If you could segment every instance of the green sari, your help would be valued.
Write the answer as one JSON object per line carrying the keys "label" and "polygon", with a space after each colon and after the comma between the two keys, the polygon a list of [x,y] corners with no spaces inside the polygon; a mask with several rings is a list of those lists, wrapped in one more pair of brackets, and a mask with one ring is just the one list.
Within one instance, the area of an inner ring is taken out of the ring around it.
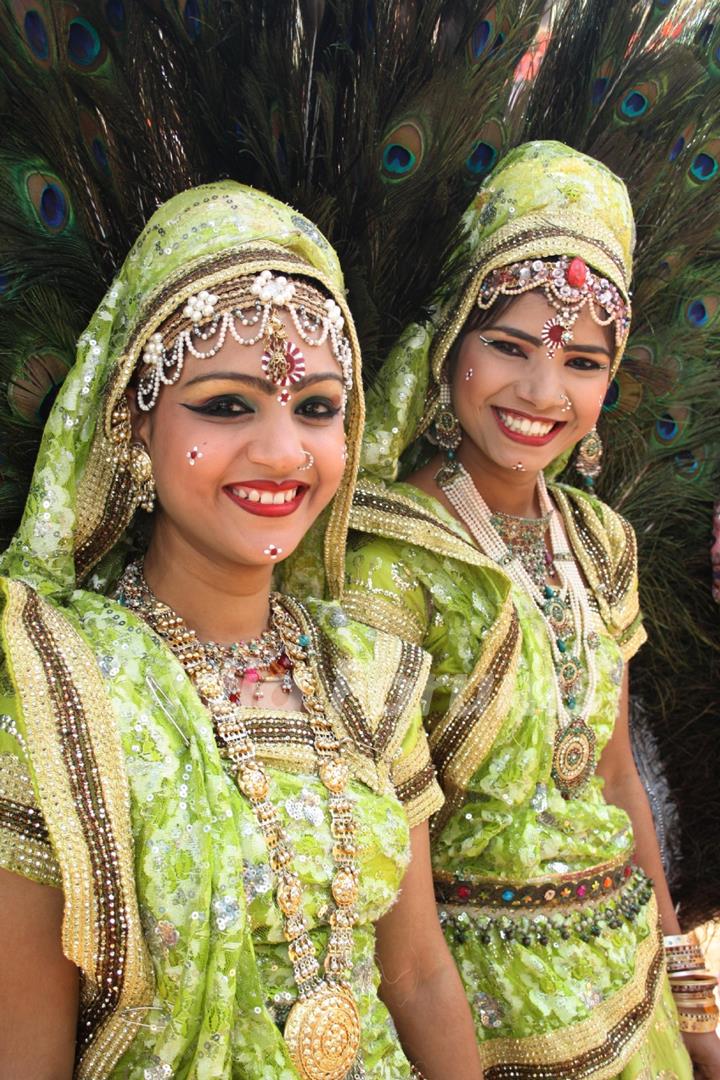
{"label": "green sari", "polygon": [[[335,253],[310,222],[265,195],[229,182],[185,192],[160,209],[147,226],[79,345],[78,359],[50,415],[23,523],[0,567],[0,866],[64,892],[63,951],[81,972],[81,996],[75,1076],[95,1080],[208,1080],[218,1078],[292,1080],[297,1075],[280,1032],[296,991],[259,826],[216,745],[209,716],[178,660],[145,624],[109,596],[133,534],[134,496],[111,449],[112,409],[124,390],[144,340],[181,301],[199,289],[259,266],[303,273],[324,285],[340,304],[355,345]],[[443,802],[428,755],[419,707],[428,662],[419,648],[350,621],[335,603],[286,601],[310,642],[311,659],[326,711],[338,736],[347,740],[350,786],[361,842],[359,922],[354,935],[353,985],[362,1017],[362,1042],[354,1077],[409,1078],[411,1070],[377,991],[373,924],[395,901],[409,856],[409,828],[428,817]],[[317,776],[313,737],[305,714],[252,708],[245,717],[258,751],[271,772],[271,796],[287,828],[304,888],[305,913],[320,956],[324,955],[333,862],[326,793]],[[348,406],[348,461],[343,487],[320,531],[335,529],[349,505],[363,404],[355,392]]]}
{"label": "green sari", "polygon": [[[632,826],[624,811],[605,802],[602,779],[594,775],[575,799],[563,799],[551,773],[558,722],[553,657],[544,622],[533,601],[489,558],[441,503],[408,484],[396,482],[434,454],[424,438],[437,410],[448,359],[490,269],[565,254],[585,259],[628,299],[635,228],[624,184],[598,162],[552,141],[518,147],[504,158],[469,205],[454,267],[426,322],[405,329],[369,395],[362,475],[352,511],[343,606],[350,615],[422,646],[433,656],[425,726],[446,802],[433,821],[432,858],[441,917],[473,1010],[486,1080],[690,1080],[692,1072],[667,985],[656,901],[646,877],[634,864]],[[646,638],[639,612],[635,537],[628,523],[592,495],[554,484],[550,489],[575,560],[585,580],[595,622],[598,683],[591,717],[598,755],[610,738],[616,718],[624,666]]]}

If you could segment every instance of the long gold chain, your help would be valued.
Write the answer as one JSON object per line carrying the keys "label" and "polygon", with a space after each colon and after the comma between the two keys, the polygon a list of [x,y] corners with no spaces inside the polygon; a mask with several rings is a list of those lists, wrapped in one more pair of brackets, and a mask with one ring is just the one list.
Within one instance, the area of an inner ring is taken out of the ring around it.
{"label": "long gold chain", "polygon": [[293,865],[297,859],[277,809],[269,797],[271,779],[257,754],[242,717],[242,705],[229,701],[218,672],[208,658],[194,631],[177,614],[152,595],[138,563],[127,568],[116,590],[117,598],[146,621],[166,642],[186,670],[213,720],[216,740],[233,765],[238,786],[249,801],[266,843],[274,883],[275,899],[283,919],[283,930],[300,997],[289,1013],[284,1036],[299,1074],[308,1080],[343,1080],[354,1063],[360,1045],[360,1020],[357,1005],[346,979],[352,967],[353,927],[358,918],[356,906],[359,890],[356,824],[346,789],[351,775],[342,757],[342,747],[325,712],[310,657],[311,637],[302,627],[303,617],[301,606],[274,593],[271,597],[271,627],[279,636],[292,666],[292,676],[303,698],[319,762],[318,775],[328,793],[335,868],[330,888],[335,905],[329,917],[330,929],[323,975],[303,910],[303,887]]}

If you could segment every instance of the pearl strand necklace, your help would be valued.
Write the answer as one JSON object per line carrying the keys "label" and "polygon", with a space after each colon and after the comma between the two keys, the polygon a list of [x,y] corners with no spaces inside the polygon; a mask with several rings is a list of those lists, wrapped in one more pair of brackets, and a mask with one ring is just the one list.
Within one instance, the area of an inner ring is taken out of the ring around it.
{"label": "pearl strand necklace", "polygon": [[[551,502],[542,472],[538,478],[538,492],[542,515],[548,515],[552,550],[560,583],[559,591],[547,585],[541,590],[518,558],[513,555],[492,523],[492,513],[475,486],[469,474],[459,462],[454,462],[451,475],[444,469],[438,481],[447,498],[482,550],[506,572],[511,581],[533,599],[541,614],[553,656],[555,668],[554,688],[558,723],[554,744],[553,776],[560,791],[567,799],[576,796],[591,776],[595,766],[595,736],[588,722],[594,705],[598,676],[594,653],[597,637],[592,628],[592,614],[586,589],[575,561],[570,554],[565,554],[566,541],[558,516]],[[587,686],[582,707],[579,711],[572,690],[579,678],[583,665],[587,672]],[[581,659],[566,655],[567,647],[564,637],[570,625]]]}

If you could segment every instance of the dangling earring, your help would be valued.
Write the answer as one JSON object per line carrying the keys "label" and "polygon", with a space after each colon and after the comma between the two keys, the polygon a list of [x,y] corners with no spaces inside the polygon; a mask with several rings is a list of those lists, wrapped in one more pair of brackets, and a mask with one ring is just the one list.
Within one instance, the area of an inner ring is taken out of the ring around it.
{"label": "dangling earring", "polygon": [[137,442],[132,442],[132,428],[128,401],[123,397],[112,412],[110,438],[113,445],[112,454],[116,467],[125,470],[130,478],[133,501],[148,513],[154,509],[155,497],[155,486],[151,459],[143,445]]}
{"label": "dangling earring", "polygon": [[154,509],[156,492],[151,458],[143,445],[139,443],[133,443],[129,448],[128,469],[136,494],[139,506],[149,514]]}
{"label": "dangling earring", "polygon": [[590,490],[593,488],[595,479],[600,475],[603,450],[602,442],[597,430],[594,428],[583,437],[578,446],[575,469],[583,478],[584,486]]}
{"label": "dangling earring", "polygon": [[440,383],[439,408],[434,420],[434,427],[433,431],[435,442],[452,458],[460,445],[462,438],[462,429],[453,411],[450,388],[449,384],[443,375]]}

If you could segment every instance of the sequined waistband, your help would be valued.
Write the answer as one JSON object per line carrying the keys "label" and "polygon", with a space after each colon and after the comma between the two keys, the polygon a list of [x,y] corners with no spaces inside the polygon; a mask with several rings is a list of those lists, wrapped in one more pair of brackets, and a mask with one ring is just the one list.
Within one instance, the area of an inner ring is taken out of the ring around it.
{"label": "sequined waistband", "polygon": [[434,880],[435,896],[438,903],[481,907],[511,909],[530,909],[542,907],[564,908],[586,903],[591,900],[610,897],[617,893],[628,881],[637,869],[632,862],[615,862],[604,864],[575,873],[524,883],[486,879],[466,881],[436,876]]}
{"label": "sequined waistband", "polygon": [[517,942],[525,946],[546,946],[554,940],[576,938],[586,942],[616,930],[624,924],[632,924],[652,897],[652,884],[641,868],[631,867],[631,873],[616,890],[595,891],[592,896],[565,906],[523,904],[522,899],[517,907],[507,901],[495,906],[468,902],[458,903],[447,902],[439,905],[439,919],[451,944],[460,944],[475,936],[481,944],[489,944],[495,935],[506,944]]}

